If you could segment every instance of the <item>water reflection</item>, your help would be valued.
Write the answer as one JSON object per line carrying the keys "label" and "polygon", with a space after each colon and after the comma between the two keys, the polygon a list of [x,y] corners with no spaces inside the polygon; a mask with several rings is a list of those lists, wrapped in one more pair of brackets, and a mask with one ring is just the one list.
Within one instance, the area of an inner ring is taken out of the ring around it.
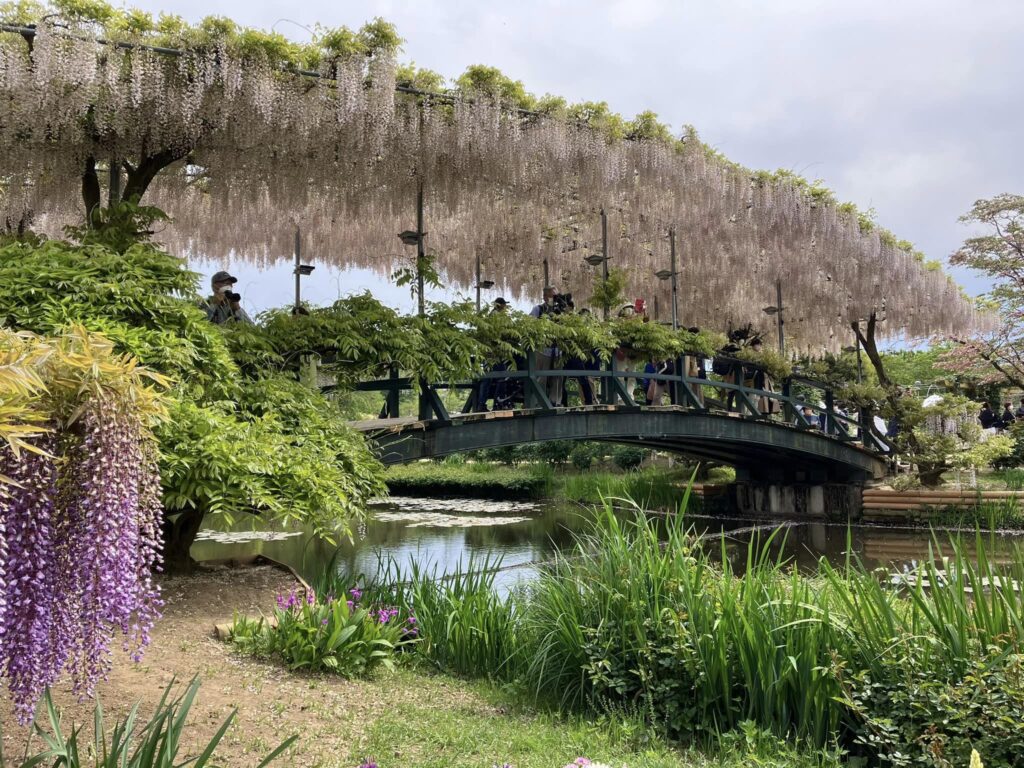
{"label": "water reflection", "polygon": [[[248,562],[260,555],[290,566],[306,578],[314,576],[337,552],[338,566],[349,573],[373,576],[381,559],[391,559],[405,573],[413,561],[449,572],[471,560],[500,559],[503,569],[498,578],[499,589],[507,589],[535,577],[537,567],[525,565],[550,559],[556,551],[571,546],[574,532],[585,530],[590,513],[586,507],[524,502],[498,502],[479,500],[416,499],[395,497],[374,506],[369,518],[352,540],[331,544],[300,528],[272,530],[260,521],[214,525],[203,531],[191,550],[198,561]],[[802,569],[813,569],[822,557],[839,566],[849,557],[856,557],[868,568],[883,567],[894,570],[928,557],[932,533],[918,529],[799,522],[785,523],[772,542],[773,554],[789,559]],[[693,517],[690,521],[699,532],[713,535],[712,551],[719,551],[719,533],[725,536],[727,556],[737,569],[743,568],[748,543],[753,539],[764,541],[778,524],[763,521]],[[1007,561],[1022,538],[1011,534],[983,534],[987,553],[993,561]],[[965,552],[975,551],[974,534],[964,537]],[[949,543],[948,533],[936,533],[939,544]]]}

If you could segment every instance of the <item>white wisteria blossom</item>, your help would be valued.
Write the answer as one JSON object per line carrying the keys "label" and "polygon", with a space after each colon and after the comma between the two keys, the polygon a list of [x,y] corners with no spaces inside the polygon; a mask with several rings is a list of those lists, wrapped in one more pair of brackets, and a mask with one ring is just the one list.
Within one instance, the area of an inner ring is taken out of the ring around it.
{"label": "white wisteria blossom", "polygon": [[769,331],[774,321],[761,310],[775,301],[776,282],[781,282],[791,348],[835,348],[851,342],[850,322],[874,312],[885,317],[878,334],[918,337],[966,331],[986,322],[952,281],[908,248],[798,178],[752,173],[713,153],[693,135],[683,141],[616,137],[555,112],[528,112],[489,98],[447,94],[442,99],[396,87],[396,49],[385,43],[343,53],[325,46],[306,69],[222,41],[213,33],[171,35],[174,52],[142,46],[155,36],[56,17],[39,22],[31,35],[0,33],[0,225],[57,232],[118,194],[166,209],[173,222],[157,236],[168,247],[184,254],[265,264],[290,257],[295,226],[301,227],[307,251],[323,262],[390,273],[409,254],[395,234],[415,226],[417,187],[424,188],[427,247],[444,279],[460,287],[474,284],[477,253],[488,276],[509,292],[539,296],[545,262],[554,283],[585,301],[596,274],[581,258],[601,248],[599,211],[608,212],[610,263],[626,273],[629,296],[642,296],[668,314],[670,285],[654,276],[669,265],[667,230],[677,231],[680,321],[718,330],[749,324]]}

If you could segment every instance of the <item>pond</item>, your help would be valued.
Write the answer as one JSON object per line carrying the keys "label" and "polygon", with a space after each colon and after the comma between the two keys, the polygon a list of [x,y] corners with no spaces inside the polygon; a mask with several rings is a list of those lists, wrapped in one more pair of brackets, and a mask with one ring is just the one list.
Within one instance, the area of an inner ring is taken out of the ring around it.
{"label": "pond", "polygon": [[[200,533],[191,553],[200,562],[249,562],[259,555],[291,567],[308,580],[335,558],[338,567],[351,574],[374,575],[380,561],[392,561],[406,574],[412,562],[443,572],[500,559],[497,587],[504,591],[535,577],[541,563],[552,558],[556,551],[572,546],[573,534],[586,529],[590,512],[585,506],[548,502],[393,497],[372,505],[367,521],[356,529],[354,539],[333,545],[302,529],[273,528],[247,520],[230,525],[217,521]],[[779,552],[802,568],[813,568],[821,557],[842,565],[849,552],[870,568],[882,567],[897,571],[927,557],[933,534],[920,528],[838,524],[834,523],[692,516],[688,519],[697,531],[714,535],[709,544],[717,548],[720,536],[725,539],[727,553],[736,566],[741,568],[751,536],[769,534],[775,527],[784,526],[776,540]],[[1024,536],[1006,532],[984,536],[989,557],[996,560],[1009,558],[1016,544],[1024,544]],[[948,541],[948,534],[939,532],[939,542]],[[965,539],[970,552],[973,533]]]}

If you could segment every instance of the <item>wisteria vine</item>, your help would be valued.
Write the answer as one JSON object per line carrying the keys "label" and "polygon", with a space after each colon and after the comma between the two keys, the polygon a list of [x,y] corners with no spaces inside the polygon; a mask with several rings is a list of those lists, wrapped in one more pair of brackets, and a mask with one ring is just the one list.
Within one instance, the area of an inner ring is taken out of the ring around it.
{"label": "wisteria vine", "polygon": [[[52,397],[56,387],[32,403],[36,409],[49,408],[51,415],[46,431],[31,440],[31,448],[0,445],[0,676],[5,679],[20,722],[30,721],[42,690],[68,673],[77,694],[90,696],[96,682],[108,674],[112,661],[111,645],[117,635],[122,637],[124,649],[138,660],[163,603],[152,575],[160,566],[160,481],[156,460],[156,447],[143,414],[125,390],[90,387],[83,402]],[[8,393],[0,390],[0,404]]]}
{"label": "wisteria vine", "polygon": [[840,347],[851,342],[851,322],[875,312],[886,317],[879,334],[921,336],[970,330],[986,322],[946,275],[921,263],[917,254],[827,195],[790,177],[752,173],[710,152],[697,138],[670,144],[655,139],[613,140],[592,127],[550,113],[527,115],[486,98],[430,99],[396,91],[396,51],[384,45],[369,55],[321,57],[314,78],[229,49],[224,41],[158,40],[181,50],[174,58],[135,44],[151,39],[137,34],[118,48],[92,25],[46,18],[37,23],[31,47],[17,34],[0,34],[0,163],[10,174],[0,201],[0,218],[52,232],[82,219],[82,173],[88,162],[107,164],[153,156],[155,148],[178,160],[157,175],[143,202],[164,208],[174,220],[158,237],[175,251],[264,263],[291,256],[295,225],[301,226],[306,249],[320,260],[389,273],[408,255],[394,236],[414,223],[418,186],[424,188],[430,250],[447,282],[473,286],[478,254],[485,273],[507,292],[538,297],[546,264],[551,281],[585,299],[596,275],[582,257],[601,248],[600,209],[608,212],[611,257],[624,272],[630,293],[669,307],[669,285],[654,275],[669,266],[668,228],[677,231],[680,318],[684,324],[719,330],[750,323],[767,331],[773,322],[760,309],[775,300],[775,282],[783,284],[788,338],[799,348]]}

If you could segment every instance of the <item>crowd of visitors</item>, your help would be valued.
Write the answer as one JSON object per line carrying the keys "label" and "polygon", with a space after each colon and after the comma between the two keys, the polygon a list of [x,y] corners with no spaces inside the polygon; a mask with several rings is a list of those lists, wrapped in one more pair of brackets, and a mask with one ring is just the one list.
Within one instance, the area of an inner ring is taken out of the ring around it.
{"label": "crowd of visitors", "polygon": [[1024,420],[1024,398],[1021,398],[1020,403],[1015,411],[1012,402],[1005,402],[1001,414],[997,409],[993,409],[989,401],[982,402],[978,418],[983,429],[993,429],[999,431],[1008,429],[1018,420]]}
{"label": "crowd of visitors", "polygon": [[[676,360],[644,359],[625,347],[614,351],[616,370],[643,372],[635,378],[622,378],[622,384],[635,400],[646,405],[676,404],[680,393],[670,382],[680,364],[684,367],[687,377],[708,380],[712,360],[701,355],[687,354]],[[533,369],[539,373],[555,370],[582,372],[579,376],[542,376],[544,392],[554,407],[567,407],[574,404],[591,405],[597,403],[595,383],[585,372],[601,370],[602,366],[597,350],[584,357],[569,356],[553,344],[536,352]],[[505,410],[524,401],[523,379],[516,377],[503,378],[490,376],[482,379],[476,391],[472,407],[474,411]],[[731,361],[724,370],[714,369],[724,382],[772,392],[773,384],[769,375],[759,366]],[[571,293],[561,293],[552,285],[544,289],[542,302],[531,308],[530,315],[538,318],[572,313],[589,314],[587,309],[577,310]],[[635,317],[649,323],[646,304],[641,298],[618,309],[617,316],[621,318]],[[488,369],[491,373],[525,369],[526,360],[521,358],[495,364]],[[780,411],[777,400],[761,395],[754,406],[763,413],[772,414]],[[690,394],[699,404],[704,405],[706,396],[702,386],[690,386]],[[490,312],[505,312],[510,304],[503,298],[498,298],[492,304]],[[726,360],[740,348],[731,342],[715,360]],[[737,339],[757,352],[761,347],[760,338]],[[726,406],[733,411],[737,408],[736,391],[728,391]],[[815,413],[805,426],[826,428]],[[695,334],[701,330],[692,326],[688,331]],[[565,386],[568,381],[575,381],[575,388]]]}

